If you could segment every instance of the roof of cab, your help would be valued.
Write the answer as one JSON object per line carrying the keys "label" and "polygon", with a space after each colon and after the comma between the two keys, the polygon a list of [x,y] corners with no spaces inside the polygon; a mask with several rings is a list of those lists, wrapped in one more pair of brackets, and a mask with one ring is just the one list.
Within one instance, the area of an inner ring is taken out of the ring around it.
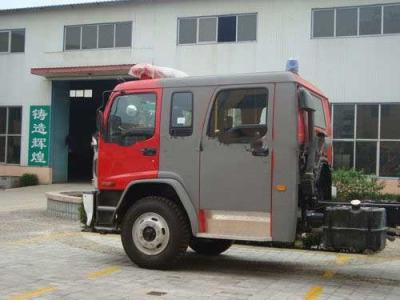
{"label": "roof of cab", "polygon": [[228,75],[198,76],[193,76],[178,78],[169,78],[131,81],[120,84],[114,89],[115,91],[126,90],[146,89],[153,88],[175,88],[188,87],[211,86],[246,84],[276,83],[283,82],[297,82],[313,91],[321,96],[326,97],[320,90],[310,83],[299,76],[291,72],[260,72],[256,73],[252,73]]}

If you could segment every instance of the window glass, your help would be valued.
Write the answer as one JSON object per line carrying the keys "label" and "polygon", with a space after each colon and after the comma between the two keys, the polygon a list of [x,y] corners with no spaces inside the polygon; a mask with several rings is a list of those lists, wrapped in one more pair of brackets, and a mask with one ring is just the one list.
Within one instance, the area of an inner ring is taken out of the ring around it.
{"label": "window glass", "polygon": [[252,41],[256,40],[257,24],[257,16],[256,14],[252,14],[250,15],[239,15],[238,18],[238,30],[237,37],[238,41]]}
{"label": "window glass", "polygon": [[333,167],[336,169],[349,169],[353,168],[354,143],[350,142],[334,141],[333,144]]}
{"label": "window glass", "polygon": [[8,31],[6,32],[0,32],[0,52],[8,52],[9,50],[9,33]]}
{"label": "window glass", "polygon": [[326,123],[325,116],[321,99],[312,95],[312,97],[314,104],[315,111],[314,116],[315,126],[322,128],[326,128]]}
{"label": "window glass", "polygon": [[268,93],[266,89],[260,88],[250,88],[246,89],[235,89],[222,91],[218,93],[213,108],[212,115],[210,119],[208,135],[211,137],[217,137],[222,143],[248,143],[265,135],[267,131],[267,103]]}
{"label": "window glass", "polygon": [[368,6],[366,7],[360,7],[360,23],[359,25],[360,35],[381,34],[381,6]]}
{"label": "window glass", "polygon": [[400,128],[399,124],[400,108],[400,104],[382,104],[381,107],[381,139],[400,139]]}
{"label": "window glass", "polygon": [[196,43],[197,27],[197,19],[195,18],[187,18],[183,19],[179,19],[179,44],[189,44]]}
{"label": "window glass", "polygon": [[8,123],[8,134],[20,134],[21,132],[21,111],[22,111],[21,107],[11,107],[9,108]]}
{"label": "window glass", "polygon": [[388,34],[391,33],[400,33],[400,5],[392,5],[388,6],[384,6],[384,33]]}
{"label": "window glass", "polygon": [[380,147],[380,172],[379,176],[400,177],[400,142],[381,142]]}
{"label": "window glass", "polygon": [[92,49],[97,48],[97,25],[84,25],[82,28],[82,49]]}
{"label": "window glass", "polygon": [[216,40],[216,23],[217,19],[214,17],[210,18],[200,18],[199,21],[199,42],[215,42]]}
{"label": "window glass", "polygon": [[101,48],[110,48],[114,47],[114,24],[106,24],[102,25],[99,25],[99,36],[98,47]]}
{"label": "window glass", "polygon": [[116,34],[115,39],[116,47],[130,47],[132,42],[132,23],[130,22],[127,22],[123,23],[117,23],[116,26]]}
{"label": "window glass", "polygon": [[333,118],[334,116],[333,125],[333,138],[354,138],[354,105],[346,105],[334,104],[333,107]]}
{"label": "window glass", "polygon": [[0,136],[0,163],[5,163],[5,141],[6,137],[4,136]]}
{"label": "window glass", "polygon": [[218,42],[232,42],[236,41],[236,16],[224,16],[218,18]]}
{"label": "window glass", "polygon": [[336,36],[352,36],[357,35],[357,22],[358,20],[357,13],[358,15],[357,8],[339,8],[337,9],[336,10]]}
{"label": "window glass", "polygon": [[5,107],[0,107],[0,134],[5,134],[6,132],[6,122],[7,112],[7,108]]}
{"label": "window glass", "polygon": [[361,142],[356,142],[356,166],[355,166],[357,170],[361,170],[366,174],[376,174],[376,168],[377,142],[369,142],[359,141]]}
{"label": "window glass", "polygon": [[313,11],[313,37],[333,37],[334,35],[334,12],[333,8],[328,10],[317,10]]}
{"label": "window glass", "polygon": [[189,92],[182,93],[174,93],[172,99],[171,123],[171,127],[176,128],[192,127],[193,100],[193,95]]}
{"label": "window glass", "polygon": [[357,105],[357,139],[378,139],[378,123],[379,105],[362,105]]}
{"label": "window glass", "polygon": [[25,30],[23,29],[19,30],[12,30],[11,33],[11,52],[15,53],[20,52],[24,52],[25,44]]}
{"label": "window glass", "polygon": [[21,138],[20,136],[8,136],[7,139],[7,163],[12,164],[19,164],[20,162],[20,152],[21,144],[20,146]]}
{"label": "window glass", "polygon": [[155,122],[156,94],[150,93],[145,93],[143,94],[133,94],[121,96],[114,100],[109,117],[110,138],[112,142],[121,141],[128,144],[131,144],[138,140],[143,140],[149,138],[154,134]]}
{"label": "window glass", "polygon": [[68,50],[73,50],[80,49],[81,29],[81,27],[79,26],[70,26],[65,28],[65,49]]}

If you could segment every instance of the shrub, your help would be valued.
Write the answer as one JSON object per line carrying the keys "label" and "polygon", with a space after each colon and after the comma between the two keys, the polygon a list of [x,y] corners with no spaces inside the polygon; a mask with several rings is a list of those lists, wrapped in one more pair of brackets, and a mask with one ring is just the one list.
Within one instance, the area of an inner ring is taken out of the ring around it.
{"label": "shrub", "polygon": [[87,218],[87,217],[84,207],[83,203],[82,203],[79,208],[80,220],[80,222],[86,226]]}
{"label": "shrub", "polygon": [[384,184],[378,182],[376,178],[371,176],[366,175],[361,171],[341,169],[334,171],[332,176],[333,182],[337,189],[337,199],[340,201],[347,201],[355,199],[364,200],[370,199],[372,200],[381,199],[381,195],[380,191],[384,188]]}
{"label": "shrub", "polygon": [[21,187],[28,186],[32,186],[40,184],[38,178],[36,174],[24,173],[20,178],[20,185]]}

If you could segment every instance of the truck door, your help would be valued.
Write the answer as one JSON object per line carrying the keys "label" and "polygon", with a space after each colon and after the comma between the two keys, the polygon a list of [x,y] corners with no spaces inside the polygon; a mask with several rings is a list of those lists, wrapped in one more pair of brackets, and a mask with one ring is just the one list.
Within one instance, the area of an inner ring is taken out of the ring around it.
{"label": "truck door", "polygon": [[135,93],[123,94],[116,96],[106,110],[105,116],[107,124],[107,128],[100,139],[99,147],[98,180],[99,189],[123,190],[133,180],[153,178],[157,177],[159,160],[159,125],[161,101],[161,90],[151,90],[135,91]]}
{"label": "truck door", "polygon": [[200,212],[203,220],[202,233],[198,236],[209,237],[261,240],[266,241],[271,239],[270,221],[271,215],[271,167],[272,141],[273,98],[274,86],[270,85],[245,86],[217,89],[203,129],[200,159]]}

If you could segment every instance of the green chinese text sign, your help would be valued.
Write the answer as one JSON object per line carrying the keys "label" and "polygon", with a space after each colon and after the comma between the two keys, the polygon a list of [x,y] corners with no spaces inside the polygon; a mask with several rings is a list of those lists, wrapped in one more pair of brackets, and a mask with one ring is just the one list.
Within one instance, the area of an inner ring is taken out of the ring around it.
{"label": "green chinese text sign", "polygon": [[29,166],[48,166],[49,162],[49,151],[50,121],[50,106],[30,106],[29,147],[29,153],[28,162]]}

